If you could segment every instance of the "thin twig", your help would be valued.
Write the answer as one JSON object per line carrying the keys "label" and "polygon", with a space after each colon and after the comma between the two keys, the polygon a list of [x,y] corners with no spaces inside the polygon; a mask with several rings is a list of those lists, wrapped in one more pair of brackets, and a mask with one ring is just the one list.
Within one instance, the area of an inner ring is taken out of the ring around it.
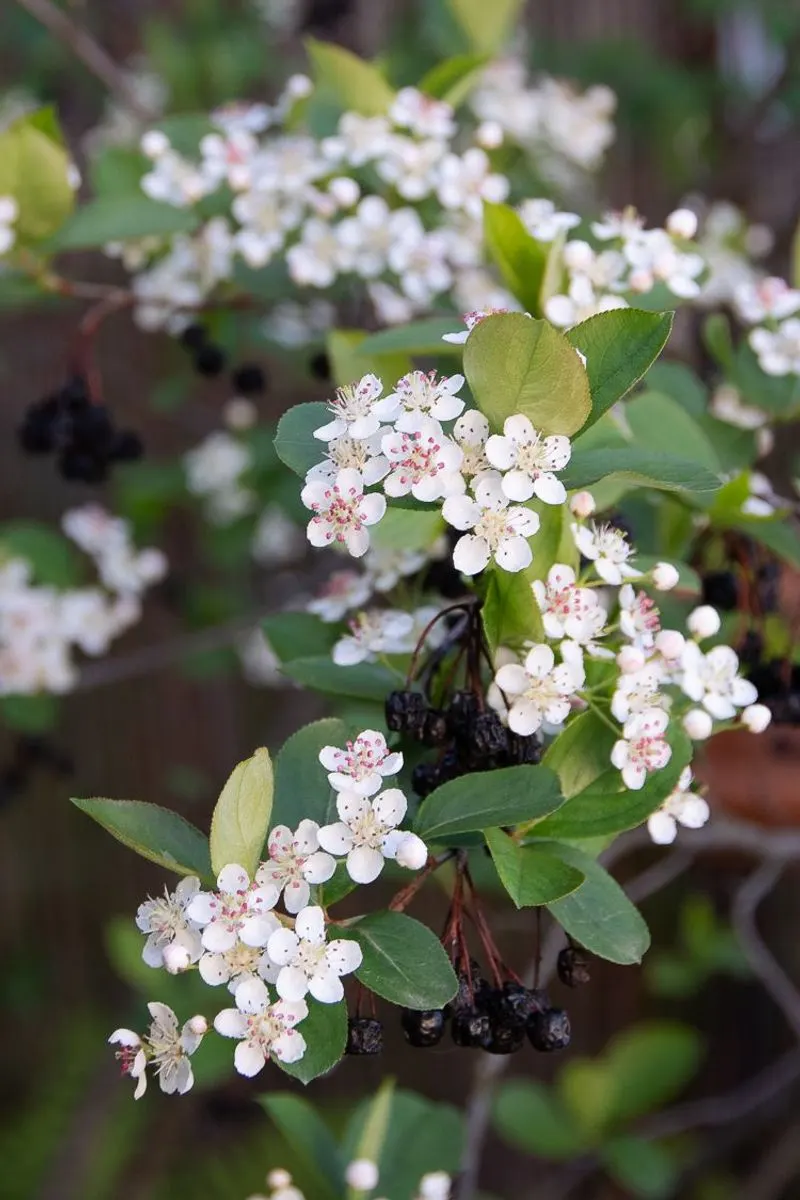
{"label": "thin twig", "polygon": [[73,54],[108,90],[123,105],[144,122],[152,120],[157,115],[141,102],[124,71],[108,54],[90,34],[67,13],[49,0],[16,0],[17,4],[24,9]]}
{"label": "thin twig", "polygon": [[777,883],[785,867],[785,860],[763,862],[748,878],[736,894],[732,910],[733,925],[751,968],[781,1011],[796,1036],[800,1040],[800,993],[775,959],[758,931],[756,915],[759,904]]}

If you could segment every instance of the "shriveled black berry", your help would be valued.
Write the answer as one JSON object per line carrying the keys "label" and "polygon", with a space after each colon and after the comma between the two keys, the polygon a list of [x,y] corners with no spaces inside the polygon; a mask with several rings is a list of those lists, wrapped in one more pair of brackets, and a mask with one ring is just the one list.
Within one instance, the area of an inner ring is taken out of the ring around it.
{"label": "shriveled black berry", "polygon": [[462,762],[455,748],[450,748],[443,755],[438,765],[439,779],[439,784],[445,783],[462,775],[469,769]]}
{"label": "shriveled black berry", "polygon": [[732,611],[738,607],[738,589],[736,577],[731,571],[710,571],[702,577],[702,602],[723,611]]}
{"label": "shriveled black berry", "polygon": [[101,457],[107,457],[115,436],[112,419],[107,409],[100,405],[93,405],[71,417],[71,441],[73,446]]}
{"label": "shriveled black berry", "polygon": [[226,363],[226,354],[220,347],[213,344],[207,344],[200,347],[193,356],[193,365],[198,373],[207,377],[216,377],[224,370]]}
{"label": "shriveled black berry", "polygon": [[142,457],[144,448],[141,438],[134,431],[121,431],[114,436],[110,449],[110,456],[113,461],[135,461]]}
{"label": "shriveled black berry", "polygon": [[412,1010],[407,1008],[402,1010],[401,1023],[406,1039],[412,1046],[420,1048],[428,1048],[438,1044],[444,1035],[446,1023],[444,1011],[440,1009],[421,1011]]}
{"label": "shriveled black berry", "polygon": [[441,746],[448,740],[448,733],[447,719],[443,713],[437,710],[432,709],[427,711],[421,726],[421,739],[427,746]]}
{"label": "shriveled black berry", "polygon": [[345,1053],[349,1055],[364,1056],[371,1056],[380,1054],[383,1049],[383,1027],[381,1022],[375,1018],[361,1017],[350,1017],[348,1021],[348,1033]]}
{"label": "shriveled black berry", "polygon": [[266,385],[266,374],[260,365],[252,363],[246,363],[241,365],[232,372],[232,383],[236,392],[243,396],[259,395],[265,391]]}
{"label": "shriveled black berry", "polygon": [[492,1031],[490,1017],[487,1013],[477,1008],[459,1010],[454,1014],[451,1021],[451,1033],[454,1043],[458,1046],[464,1048],[476,1048],[487,1049],[492,1042]]}
{"label": "shriveled black berry", "polygon": [[82,375],[74,375],[67,380],[58,393],[58,398],[62,406],[71,412],[78,412],[86,408],[90,403],[90,396],[87,382]]}
{"label": "shriveled black berry", "polygon": [[518,1052],[523,1047],[525,1036],[525,1027],[516,1021],[504,1021],[494,1018],[490,1018],[490,1038],[488,1042],[483,1048],[489,1053],[497,1055],[506,1055]]}
{"label": "shriveled black berry", "polygon": [[506,754],[508,750],[508,731],[503,725],[496,713],[489,710],[480,714],[475,720],[473,726],[473,735],[471,745],[471,759],[477,767],[483,761],[495,756]]}
{"label": "shriveled black berry", "polygon": [[507,734],[507,756],[509,765],[521,765],[536,764],[540,762],[542,755],[542,743],[535,733],[525,736],[517,734],[509,730]]}
{"label": "shriveled black berry", "polygon": [[551,1052],[564,1049],[569,1045],[571,1038],[571,1029],[568,1013],[561,1009],[549,1009],[544,1012],[535,1014],[531,1017],[527,1025],[527,1036],[535,1049],[542,1052]]}
{"label": "shriveled black berry", "polygon": [[180,335],[179,340],[182,346],[189,350],[196,351],[202,348],[207,343],[207,330],[201,323],[192,323],[185,328]]}
{"label": "shriveled black berry", "polygon": [[58,397],[54,396],[45,399],[31,406],[26,413],[16,433],[21,447],[27,454],[43,454],[50,453],[56,448],[60,410]]}
{"label": "shriveled black berry", "polygon": [[390,731],[405,733],[411,732],[421,726],[427,710],[427,705],[424,697],[421,693],[407,690],[390,692],[385,702],[385,712],[387,727]]}
{"label": "shriveled black berry", "polygon": [[504,983],[502,991],[503,1005],[506,1011],[513,1013],[516,1019],[524,1026],[531,1017],[548,1009],[549,1003],[547,996],[543,991],[526,987],[522,984],[509,980]]}
{"label": "shriveled black berry", "polygon": [[479,701],[477,695],[470,691],[463,690],[453,693],[447,711],[447,719],[452,734],[458,738],[471,738],[474,723],[480,712]]}
{"label": "shriveled black berry", "polygon": [[426,797],[440,785],[440,774],[438,765],[424,762],[416,765],[413,769],[411,779],[412,789],[416,795],[422,799]]}
{"label": "shriveled black berry", "polygon": [[311,356],[308,364],[310,373],[314,377],[324,381],[329,381],[332,377],[331,364],[328,354],[322,351]]}
{"label": "shriveled black berry", "polygon": [[589,959],[587,954],[579,948],[574,946],[567,946],[560,951],[557,961],[557,973],[561,982],[570,987],[576,987],[590,982]]}

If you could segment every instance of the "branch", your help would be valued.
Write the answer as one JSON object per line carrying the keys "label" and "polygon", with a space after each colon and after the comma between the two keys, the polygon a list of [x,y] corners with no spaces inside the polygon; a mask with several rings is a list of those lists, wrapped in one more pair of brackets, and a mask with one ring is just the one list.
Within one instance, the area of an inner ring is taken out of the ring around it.
{"label": "branch", "polygon": [[772,955],[757,929],[756,916],[758,906],[779,880],[785,865],[785,860],[763,862],[748,878],[736,894],[732,910],[733,925],[752,969],[768,993],[780,1009],[796,1037],[800,1040],[800,993]]}
{"label": "branch", "polygon": [[108,90],[124,106],[144,122],[152,120],[157,116],[141,103],[125,73],[87,31],[69,15],[49,0],[16,0],[17,4],[25,10],[72,53]]}

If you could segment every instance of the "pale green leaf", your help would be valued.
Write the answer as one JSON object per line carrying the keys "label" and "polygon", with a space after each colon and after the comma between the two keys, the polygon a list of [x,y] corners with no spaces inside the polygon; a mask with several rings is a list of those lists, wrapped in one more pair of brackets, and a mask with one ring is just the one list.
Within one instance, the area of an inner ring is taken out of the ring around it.
{"label": "pale green leaf", "polygon": [[343,111],[350,111],[367,116],[386,114],[394,99],[394,92],[379,69],[341,46],[308,38],[305,43],[312,67],[314,79],[320,89],[334,100]]}
{"label": "pale green leaf", "polygon": [[549,848],[585,875],[585,882],[573,893],[549,905],[552,915],[573,939],[592,953],[613,962],[628,965],[640,962],[650,943],[649,931],[641,915],[616,882],[593,858],[579,850],[563,843],[541,842],[542,849]]}
{"label": "pale green leaf", "polygon": [[264,748],[258,748],[253,756],[237,764],[221,792],[213,813],[209,843],[213,869],[218,874],[227,864],[239,864],[252,878],[260,861],[261,853],[269,827],[274,787],[273,770],[269,752]]}
{"label": "pale green leaf", "polygon": [[484,0],[447,0],[448,7],[476,51],[481,53],[494,54],[501,50],[512,35],[515,24],[522,10],[524,0],[494,0],[490,5]]}

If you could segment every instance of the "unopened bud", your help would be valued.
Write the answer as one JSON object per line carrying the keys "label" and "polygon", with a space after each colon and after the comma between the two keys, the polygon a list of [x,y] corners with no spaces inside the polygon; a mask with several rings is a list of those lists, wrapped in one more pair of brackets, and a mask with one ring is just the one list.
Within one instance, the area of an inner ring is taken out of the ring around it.
{"label": "unopened bud", "polygon": [[289,1187],[292,1182],[292,1177],[289,1172],[284,1169],[279,1168],[271,1171],[267,1177],[267,1183],[270,1188],[274,1190]]}
{"label": "unopened bud", "polygon": [[364,1159],[359,1159],[351,1162],[347,1167],[345,1173],[345,1179],[348,1185],[357,1191],[370,1192],[377,1184],[379,1176],[378,1167],[374,1162]]}
{"label": "unopened bud", "polygon": [[764,705],[757,703],[744,708],[741,714],[741,722],[751,733],[761,733],[770,725],[772,718],[772,714],[769,708]]}
{"label": "unopened bud", "polygon": [[652,572],[653,583],[656,589],[660,591],[668,591],[673,589],[679,582],[679,573],[675,566],[669,563],[663,562],[657,563]]}
{"label": "unopened bud", "polygon": [[624,646],[617,655],[616,660],[618,666],[623,674],[632,674],[637,672],[645,666],[646,660],[645,656],[642,650],[633,646]]}
{"label": "unopened bud", "polygon": [[239,432],[252,428],[258,422],[258,410],[251,400],[244,397],[234,397],[225,404],[222,415],[225,425],[231,430]]}
{"label": "unopened bud", "polygon": [[666,629],[661,631],[656,635],[655,644],[656,648],[663,658],[672,661],[678,660],[682,655],[685,645],[685,639],[679,631]]}
{"label": "unopened bud", "polygon": [[475,137],[477,144],[487,150],[495,149],[502,145],[504,138],[504,134],[503,129],[499,122],[488,120],[480,123],[476,130]]}
{"label": "unopened bud", "polygon": [[205,1017],[201,1014],[197,1014],[190,1019],[187,1024],[190,1032],[197,1036],[203,1036],[208,1030],[208,1023]]}
{"label": "unopened bud", "polygon": [[162,956],[165,968],[169,973],[174,974],[182,973],[188,969],[191,964],[191,955],[186,947],[178,943],[173,943],[164,948]]}
{"label": "unopened bud", "polygon": [[426,864],[428,856],[428,850],[426,845],[416,834],[408,833],[398,844],[395,859],[399,865],[411,870],[419,870]]}
{"label": "unopened bud", "polygon": [[286,95],[294,99],[300,99],[309,96],[313,91],[314,86],[312,80],[304,74],[299,73],[293,75],[287,80],[284,91]]}
{"label": "unopened bud", "polygon": [[692,611],[687,619],[687,625],[690,631],[700,640],[714,636],[719,630],[721,626],[721,620],[717,611],[709,605],[702,605]]}
{"label": "unopened bud", "polygon": [[679,208],[668,215],[666,222],[666,229],[672,236],[685,239],[691,239],[695,236],[698,226],[698,220],[696,215],[692,210],[685,208]]}
{"label": "unopened bud", "polygon": [[590,492],[586,491],[580,491],[570,498],[570,509],[573,515],[579,518],[584,519],[588,518],[595,512],[596,506],[594,498]]}
{"label": "unopened bud", "polygon": [[705,740],[711,735],[713,724],[711,716],[702,709],[693,709],[686,713],[682,722],[683,729],[692,740],[697,741]]}
{"label": "unopened bud", "polygon": [[150,159],[156,159],[164,154],[170,147],[170,142],[166,135],[160,130],[148,130],[142,136],[140,142],[140,147],[143,154]]}
{"label": "unopened bud", "polygon": [[349,208],[354,206],[360,198],[361,190],[357,182],[349,177],[340,176],[331,180],[327,190],[340,208]]}

